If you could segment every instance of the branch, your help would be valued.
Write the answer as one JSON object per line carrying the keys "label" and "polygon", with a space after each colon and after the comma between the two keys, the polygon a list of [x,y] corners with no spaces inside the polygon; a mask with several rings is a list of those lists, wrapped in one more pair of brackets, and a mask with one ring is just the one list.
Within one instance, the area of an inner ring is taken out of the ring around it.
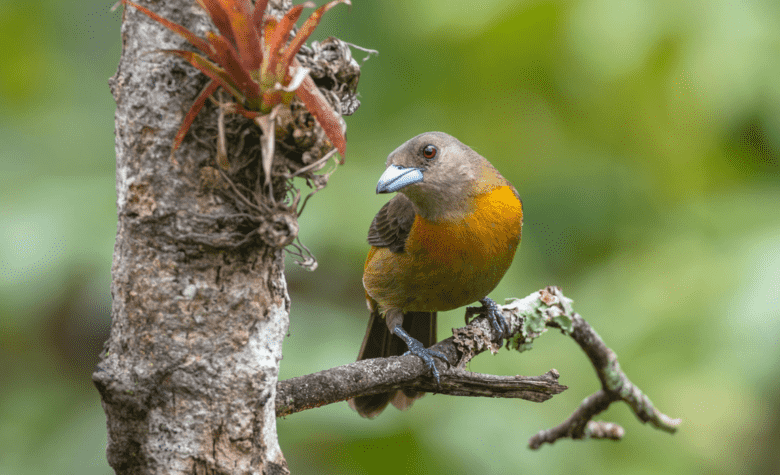
{"label": "branch", "polygon": [[[506,397],[542,402],[568,388],[557,383],[559,373],[554,369],[541,376],[498,376],[473,373],[465,370],[465,365],[476,355],[488,350],[495,353],[501,348],[493,341],[497,336],[487,318],[481,316],[468,322],[470,316],[483,313],[481,307],[469,307],[466,312],[467,326],[453,330],[453,335],[431,347],[446,355],[449,365],[445,370],[440,360],[441,386],[437,387],[419,358],[413,355],[366,360],[279,382],[277,386],[276,411],[277,417],[359,396],[379,393],[401,388],[460,396]],[[539,432],[528,443],[535,450],[545,442],[552,443],[561,438],[584,439],[622,439],[624,429],[617,424],[592,420],[594,416],[607,409],[611,403],[622,400],[631,407],[639,419],[673,434],[681,421],[669,417],[655,409],[650,401],[627,377],[621,370],[614,352],[608,348],[589,324],[573,311],[572,302],[556,287],[548,287],[521,299],[515,299],[500,307],[509,326],[508,347],[522,352],[531,348],[533,340],[553,327],[572,337],[583,349],[591,361],[602,384],[602,389],[584,400],[579,407],[566,421],[551,429]]]}
{"label": "branch", "polygon": [[[588,438],[598,439],[603,438],[618,440],[624,436],[623,428],[614,423],[591,421],[594,416],[607,409],[612,402],[621,400],[627,403],[642,422],[649,422],[655,427],[669,433],[675,433],[682,419],[673,419],[657,410],[649,399],[637,386],[632,383],[621,369],[616,355],[603,341],[591,326],[576,313],[571,313],[571,326],[560,325],[557,321],[548,324],[559,329],[571,336],[580,346],[590,359],[602,384],[602,389],[585,399],[578,408],[566,421],[552,429],[540,431],[529,440],[529,447],[536,450],[545,442],[552,443],[561,438],[583,439]],[[541,291],[549,293],[548,300],[567,299],[560,292],[559,288],[548,288]]]}
{"label": "branch", "polygon": [[[517,398],[541,403],[568,388],[557,383],[559,373],[554,369],[541,376],[499,376],[475,373],[460,369],[452,368],[441,373],[441,386],[437,387],[428,370],[417,356],[409,355],[365,360],[282,381],[277,384],[276,413],[278,417],[360,396],[386,392],[393,389],[408,388],[423,392],[432,392],[456,396]],[[454,340],[450,338],[435,345],[436,350],[448,349],[455,352]]]}

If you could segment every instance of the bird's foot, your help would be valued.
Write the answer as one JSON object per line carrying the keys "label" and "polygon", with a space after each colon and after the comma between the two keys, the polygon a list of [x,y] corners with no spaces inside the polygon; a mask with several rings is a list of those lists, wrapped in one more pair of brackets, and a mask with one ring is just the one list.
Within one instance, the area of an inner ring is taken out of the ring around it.
{"label": "bird's foot", "polygon": [[440,375],[433,358],[434,356],[440,358],[446,363],[448,363],[448,359],[443,353],[427,348],[425,348],[421,342],[410,335],[399,325],[398,325],[393,328],[393,333],[402,339],[406,344],[409,350],[404,355],[412,354],[417,356],[422,359],[424,364],[430,371],[437,385],[440,386]]}
{"label": "bird's foot", "polygon": [[508,323],[498,306],[492,299],[486,297],[478,301],[483,305],[483,310],[486,316],[489,320],[494,330],[498,335],[496,341],[500,348],[503,344],[504,338],[508,337],[510,332]]}

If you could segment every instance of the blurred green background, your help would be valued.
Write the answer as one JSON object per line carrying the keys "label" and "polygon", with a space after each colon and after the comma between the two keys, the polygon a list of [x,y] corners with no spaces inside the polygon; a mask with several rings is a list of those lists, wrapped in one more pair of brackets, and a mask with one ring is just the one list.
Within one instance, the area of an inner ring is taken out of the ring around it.
{"label": "blurred green background", "polygon": [[[367,319],[360,281],[368,223],[388,197],[373,194],[387,154],[411,136],[431,129],[450,132],[491,160],[517,187],[526,204],[523,243],[507,276],[491,296],[497,300],[524,296],[546,285],[559,285],[618,355],[623,368],[663,412],[685,420],[673,437],[640,423],[625,405],[616,404],[601,417],[622,424],[628,433],[622,442],[560,442],[536,452],[526,449],[528,437],[565,419],[599,385],[584,355],[572,341],[553,332],[536,341],[534,352],[479,356],[469,367],[478,372],[536,375],[555,367],[570,390],[545,403],[427,396],[405,413],[391,408],[373,421],[361,419],[343,403],[290,416],[277,424],[282,448],[294,474],[655,473],[780,473],[780,163],[780,4],[773,0],[733,1],[590,0],[570,1],[438,0],[385,2],[354,0],[353,8],[338,7],[327,14],[316,38],[332,35],[381,52],[363,65],[360,109],[349,119],[348,161],[308,206],[301,223],[301,237],[319,259],[319,270],[310,274],[287,261],[292,310],[281,375],[283,379],[351,362],[356,357]],[[105,419],[90,377],[109,327],[111,256],[116,225],[112,101],[107,85],[120,56],[119,11],[109,12],[112,2],[0,1],[0,328],[0,474],[108,474]],[[440,339],[462,323],[462,310],[440,316]]]}

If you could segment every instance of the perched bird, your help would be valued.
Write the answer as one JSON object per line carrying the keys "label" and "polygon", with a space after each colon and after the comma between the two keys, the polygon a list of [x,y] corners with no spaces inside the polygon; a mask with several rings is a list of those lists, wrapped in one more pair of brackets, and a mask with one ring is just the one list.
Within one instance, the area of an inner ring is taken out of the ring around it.
{"label": "perched bird", "polygon": [[[420,357],[438,382],[440,376],[432,357],[446,358],[443,354],[426,348],[436,342],[436,312],[454,309],[479,301],[486,307],[488,317],[502,340],[507,328],[496,304],[487,297],[509,268],[521,239],[522,219],[522,203],[515,188],[483,157],[450,135],[440,132],[428,132],[412,138],[388,155],[386,170],[379,179],[376,193],[400,192],[380,209],[369,227],[368,242],[371,246],[365,264],[363,282],[371,317],[358,360],[404,354],[405,350]],[[405,409],[424,393],[399,391],[353,398],[349,405],[364,417],[376,417],[391,401],[398,409]]]}

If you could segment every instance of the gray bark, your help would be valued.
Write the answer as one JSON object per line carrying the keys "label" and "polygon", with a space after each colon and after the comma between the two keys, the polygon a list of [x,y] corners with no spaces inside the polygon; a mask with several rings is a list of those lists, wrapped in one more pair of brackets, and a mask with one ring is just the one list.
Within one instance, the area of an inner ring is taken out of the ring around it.
{"label": "gray bark", "polygon": [[[205,77],[183,61],[155,50],[187,47],[184,40],[133,8],[125,9],[121,31],[123,50],[116,75],[109,82],[116,104],[116,138],[118,227],[112,269],[112,329],[93,380],[100,393],[108,427],[107,458],[118,474],[179,473],[289,473],[277,440],[275,397],[282,342],[288,328],[290,303],[284,275],[283,250],[264,238],[263,227],[295,233],[296,202],[289,207],[291,190],[282,177],[274,182],[274,198],[266,207],[261,193],[250,191],[238,200],[237,176],[252,173],[252,183],[262,184],[259,158],[245,159],[238,168],[221,175],[214,161],[217,114],[213,104],[204,108],[173,161],[170,155],[173,138],[183,117],[206,82]],[[193,0],[141,3],[165,18],[183,25],[202,37],[214,26]],[[301,163],[288,162],[286,158],[274,156],[274,171],[283,175],[322,158],[322,133],[314,133],[310,130],[292,130],[303,138],[315,136],[311,147],[292,153]],[[240,158],[259,152],[259,129],[244,118],[228,119],[228,134],[241,143]],[[342,87],[343,98],[357,101]],[[271,3],[272,12],[280,6],[281,0]],[[254,149],[244,145],[254,137]],[[358,68],[350,57],[345,61]],[[277,224],[290,221],[288,228]]]}

